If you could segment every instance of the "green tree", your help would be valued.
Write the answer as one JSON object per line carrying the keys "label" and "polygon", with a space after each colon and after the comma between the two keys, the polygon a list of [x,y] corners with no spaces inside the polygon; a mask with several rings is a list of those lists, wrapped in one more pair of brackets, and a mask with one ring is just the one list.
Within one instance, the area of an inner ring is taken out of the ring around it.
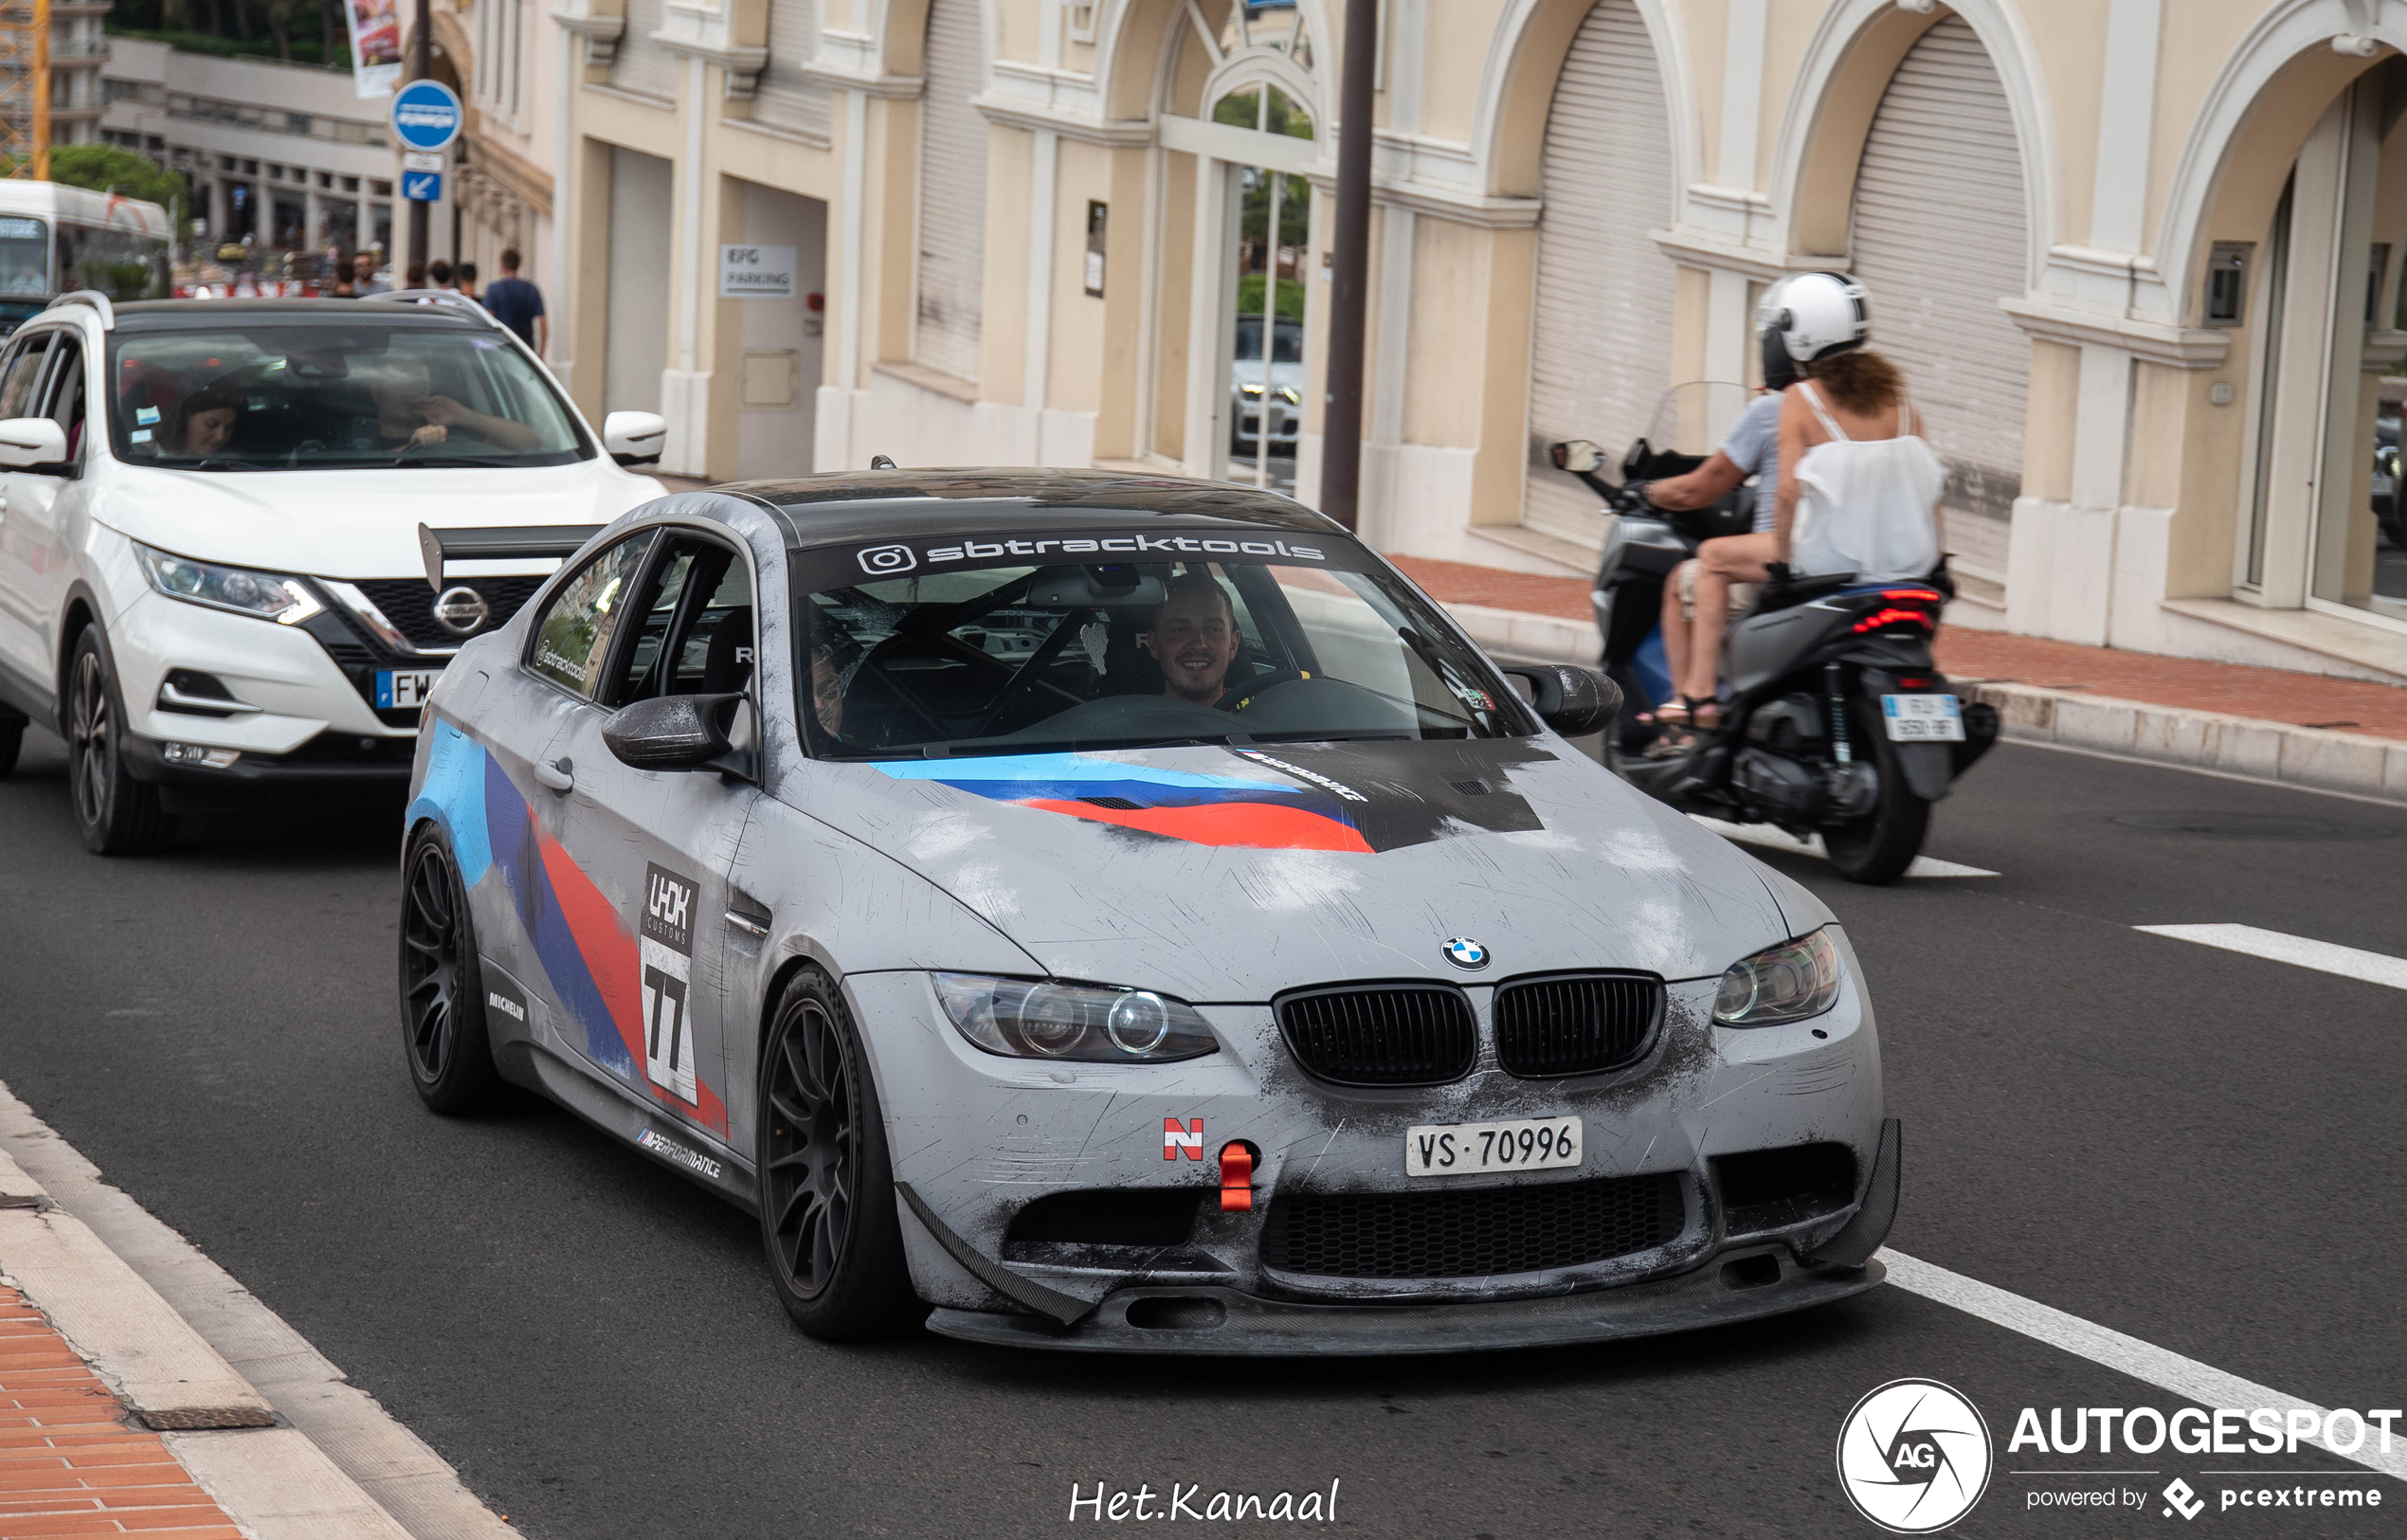
{"label": "green tree", "polygon": [[55,147],[51,153],[51,175],[54,182],[120,194],[173,209],[180,198],[189,208],[190,196],[184,177],[132,151],[116,146],[97,143]]}

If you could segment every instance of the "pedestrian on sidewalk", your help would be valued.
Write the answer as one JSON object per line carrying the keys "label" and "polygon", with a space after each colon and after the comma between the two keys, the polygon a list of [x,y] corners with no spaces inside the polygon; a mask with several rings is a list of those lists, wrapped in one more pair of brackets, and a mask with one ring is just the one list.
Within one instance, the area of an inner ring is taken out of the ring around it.
{"label": "pedestrian on sidewalk", "polygon": [[431,263],[427,270],[428,278],[435,288],[443,290],[455,290],[453,266],[447,260],[439,258]]}
{"label": "pedestrian on sidewalk", "polygon": [[478,299],[477,281],[479,273],[477,264],[470,262],[460,263],[455,271],[455,281],[458,291],[464,297],[473,300]]}
{"label": "pedestrian on sidewalk", "polygon": [[502,276],[487,288],[481,302],[494,317],[518,335],[540,358],[548,349],[548,323],[543,298],[538,286],[519,276],[521,254],[513,246],[500,252],[499,264]]}
{"label": "pedestrian on sidewalk", "polygon": [[363,298],[390,292],[390,284],[376,278],[378,263],[374,253],[365,250],[355,253],[352,261],[353,290],[354,297]]}

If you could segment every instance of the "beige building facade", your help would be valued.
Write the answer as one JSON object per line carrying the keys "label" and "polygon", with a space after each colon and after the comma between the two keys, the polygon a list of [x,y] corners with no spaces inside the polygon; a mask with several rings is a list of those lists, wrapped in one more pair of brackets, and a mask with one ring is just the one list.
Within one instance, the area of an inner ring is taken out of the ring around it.
{"label": "beige building facade", "polygon": [[[1594,499],[1547,464],[1547,443],[1580,436],[1618,449],[1641,432],[1704,449],[1742,391],[1665,393],[1677,385],[1753,378],[1752,313],[1765,284],[1794,271],[1847,267],[1871,288],[1876,345],[1899,358],[1945,460],[1959,623],[2145,650],[2407,681],[2407,553],[2397,487],[2402,262],[2407,241],[2407,3],[2375,0],[1382,0],[1363,529],[1386,550],[1547,573],[1588,571],[1605,531]],[[881,452],[905,464],[1094,464],[1263,482],[1314,497],[1327,325],[1342,0],[552,0],[562,51],[557,364],[586,409],[659,408],[671,422],[666,470],[719,480],[860,466]]]}

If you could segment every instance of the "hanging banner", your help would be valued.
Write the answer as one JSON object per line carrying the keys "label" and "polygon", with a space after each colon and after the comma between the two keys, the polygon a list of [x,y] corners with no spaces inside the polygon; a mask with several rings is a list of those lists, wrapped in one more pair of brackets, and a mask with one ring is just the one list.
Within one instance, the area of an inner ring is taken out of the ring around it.
{"label": "hanging banner", "polygon": [[397,0],[343,0],[353,58],[355,90],[361,100],[389,95],[402,75],[402,37]]}

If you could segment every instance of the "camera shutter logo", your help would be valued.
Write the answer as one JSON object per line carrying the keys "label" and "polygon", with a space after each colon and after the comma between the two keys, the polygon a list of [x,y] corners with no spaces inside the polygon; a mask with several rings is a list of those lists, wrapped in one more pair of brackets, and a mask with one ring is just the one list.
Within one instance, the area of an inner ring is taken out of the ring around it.
{"label": "camera shutter logo", "polygon": [[1949,1527],[1978,1504],[1993,1473],[1993,1446],[1984,1420],[1969,1401],[1951,1387],[1930,1379],[1900,1379],[1879,1386],[1860,1400],[1843,1422],[1837,1446],[1837,1465],[1843,1490],[1856,1509],[1876,1526],[1896,1533],[1924,1534]]}
{"label": "camera shutter logo", "polygon": [[857,554],[859,563],[864,572],[877,576],[894,575],[912,571],[917,566],[917,557],[908,545],[889,544],[861,550]]}

